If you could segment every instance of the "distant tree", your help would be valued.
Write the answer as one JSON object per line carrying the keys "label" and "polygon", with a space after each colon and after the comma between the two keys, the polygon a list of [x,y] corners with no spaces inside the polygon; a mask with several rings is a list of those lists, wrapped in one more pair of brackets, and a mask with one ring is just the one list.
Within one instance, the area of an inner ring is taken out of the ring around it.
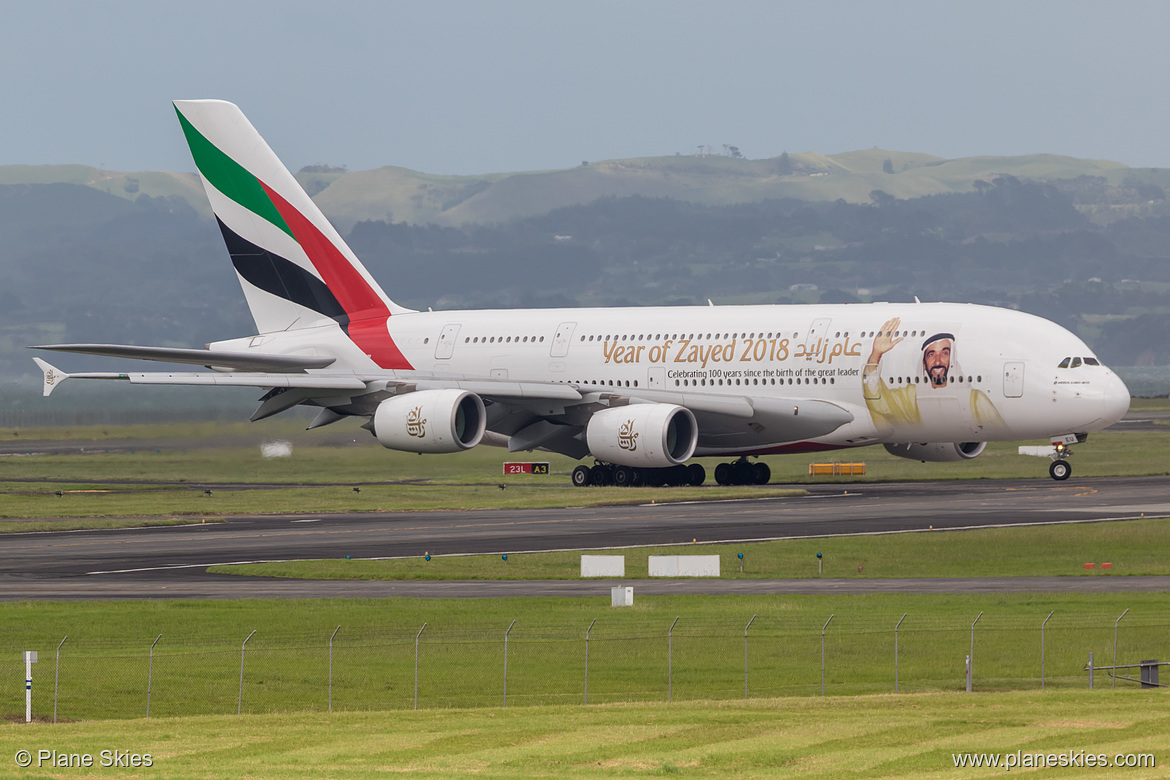
{"label": "distant tree", "polygon": [[743,156],[737,146],[729,146],[730,156],[735,159],[743,158]]}
{"label": "distant tree", "polygon": [[890,158],[886,158],[883,163],[883,172],[887,174],[893,174],[894,170],[892,161]]}
{"label": "distant tree", "polygon": [[973,181],[974,188],[982,195],[988,190],[991,186],[987,181],[980,179]]}
{"label": "distant tree", "polygon": [[778,159],[777,166],[777,173],[780,175],[788,175],[794,172],[794,168],[792,162],[787,152],[785,150]]}
{"label": "distant tree", "polygon": [[881,190],[874,190],[869,193],[869,196],[874,205],[880,208],[889,207],[896,203],[896,198]]}

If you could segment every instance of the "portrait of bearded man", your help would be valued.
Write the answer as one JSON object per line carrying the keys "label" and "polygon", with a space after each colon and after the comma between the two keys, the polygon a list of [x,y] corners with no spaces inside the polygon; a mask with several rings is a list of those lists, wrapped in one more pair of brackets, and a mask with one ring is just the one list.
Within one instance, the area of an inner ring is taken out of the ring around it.
{"label": "portrait of bearded man", "polygon": [[[900,317],[885,322],[874,338],[871,353],[862,372],[865,400],[876,426],[884,432],[903,430],[912,435],[921,429],[935,431],[947,427],[956,428],[958,433],[980,434],[1005,425],[1003,419],[987,394],[965,382],[956,357],[956,338],[952,332],[936,332],[921,343],[921,357],[915,377],[905,377],[905,385],[893,386],[883,380],[881,366],[884,356],[905,339],[907,335],[899,335]],[[959,385],[970,387],[964,394]]]}

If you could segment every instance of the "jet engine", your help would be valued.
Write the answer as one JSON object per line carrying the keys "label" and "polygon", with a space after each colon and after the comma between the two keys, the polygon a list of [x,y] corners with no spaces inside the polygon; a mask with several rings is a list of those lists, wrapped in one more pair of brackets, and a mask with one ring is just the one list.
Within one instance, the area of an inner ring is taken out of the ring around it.
{"label": "jet engine", "polygon": [[374,435],[382,446],[390,449],[420,453],[449,453],[469,449],[479,444],[485,433],[486,417],[483,401],[478,395],[457,389],[418,391],[388,398],[378,405],[372,419]]}
{"label": "jet engine", "polygon": [[586,429],[586,439],[591,454],[597,458],[615,464],[636,467],[662,468],[682,464],[694,454],[698,438],[698,426],[692,413],[684,407],[666,404],[633,404],[627,406],[603,410],[592,415]]}
{"label": "jet engine", "polygon": [[927,462],[956,462],[973,459],[981,454],[986,447],[986,442],[944,442],[940,443],[888,443],[884,445],[886,450],[892,454],[899,457]]}

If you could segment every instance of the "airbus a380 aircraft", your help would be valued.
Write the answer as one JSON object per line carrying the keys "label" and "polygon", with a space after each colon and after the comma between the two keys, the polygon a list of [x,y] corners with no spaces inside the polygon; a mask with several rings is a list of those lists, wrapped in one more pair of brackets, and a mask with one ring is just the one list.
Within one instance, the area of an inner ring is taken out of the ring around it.
{"label": "airbus a380 aircraft", "polygon": [[597,461],[573,470],[574,485],[702,484],[706,471],[692,457],[732,457],[714,470],[720,484],[766,483],[771,476],[766,463],[746,459],[765,454],[810,452],[882,444],[894,455],[924,461],[962,461],[978,456],[989,441],[1049,438],[1056,446],[1050,470],[1053,479],[1069,478],[1068,446],[1119,420],[1129,407],[1128,388],[1078,337],[1048,320],[1006,309],[947,303],[675,307],[416,312],[391,301],[238,108],[227,101],[176,101],[176,110],[260,335],[213,343],[202,350],[92,344],[50,345],[39,349],[200,365],[212,371],[66,374],[40,359],[46,395],[68,378],[124,380],[134,384],[249,386],[265,390],[253,421],[302,405],[321,408],[310,429],[358,415],[385,448],[426,453],[458,452],[486,442],[517,451],[540,449]]}

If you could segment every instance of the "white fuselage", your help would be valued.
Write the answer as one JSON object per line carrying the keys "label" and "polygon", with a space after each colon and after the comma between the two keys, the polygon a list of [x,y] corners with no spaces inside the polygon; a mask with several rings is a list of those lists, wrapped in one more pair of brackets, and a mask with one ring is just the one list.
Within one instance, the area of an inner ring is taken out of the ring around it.
{"label": "white fuselage", "polygon": [[[808,451],[889,442],[965,442],[1033,439],[1099,430],[1119,420],[1128,408],[1129,394],[1119,377],[1097,361],[1082,340],[1053,322],[1016,311],[969,304],[930,303],[894,304],[864,304],[449,311],[397,314],[387,320],[388,333],[414,369],[413,375],[567,384],[582,390],[664,402],[692,397],[802,402],[812,399],[828,402],[848,411],[854,419],[828,434],[809,439],[793,438],[774,426],[723,426],[699,416],[699,455]],[[344,368],[369,378],[383,371],[336,327],[331,325],[217,344],[213,348],[254,347],[267,352],[339,355],[331,373]],[[933,384],[924,366],[925,340],[949,335],[945,383]],[[874,360],[875,334],[892,322],[895,346]],[[1077,367],[1059,367],[1064,358],[1079,358]]]}

